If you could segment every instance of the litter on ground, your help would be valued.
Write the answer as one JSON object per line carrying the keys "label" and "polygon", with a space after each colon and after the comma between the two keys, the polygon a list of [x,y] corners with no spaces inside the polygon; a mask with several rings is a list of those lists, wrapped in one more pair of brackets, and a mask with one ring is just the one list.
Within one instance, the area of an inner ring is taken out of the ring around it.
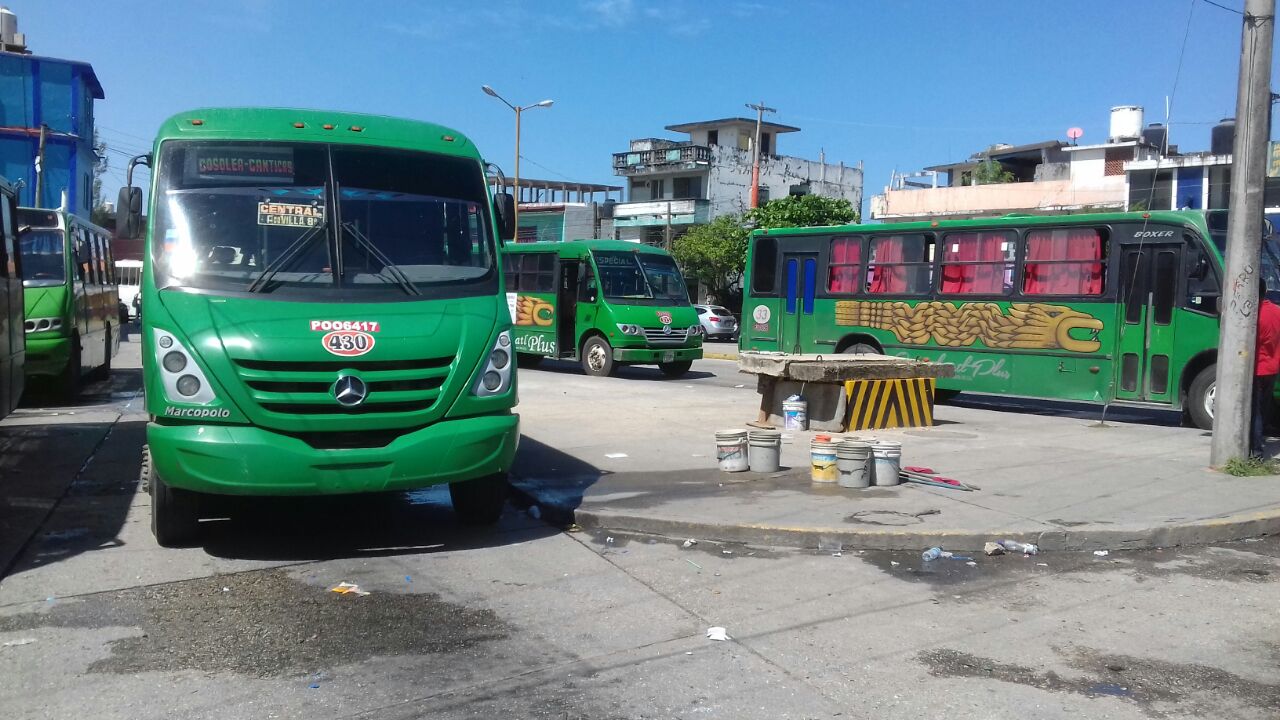
{"label": "litter on ground", "polygon": [[357,584],[346,582],[342,582],[332,587],[328,591],[343,595],[350,594],[354,594],[360,596],[365,596],[371,594],[367,591],[363,591]]}
{"label": "litter on ground", "polygon": [[683,542],[682,547],[687,548],[691,547],[699,542],[695,539],[688,539]]}
{"label": "litter on ground", "polygon": [[608,453],[604,456],[609,459],[617,459],[630,457],[625,453]]}
{"label": "litter on ground", "polygon": [[30,644],[36,642],[36,638],[21,638],[21,639],[4,642],[2,646],[5,647],[12,647]]}
{"label": "litter on ground", "polygon": [[731,639],[727,632],[726,628],[717,626],[715,627],[708,628],[707,633],[707,638],[714,641],[726,641]]}
{"label": "litter on ground", "polygon": [[1003,546],[996,542],[987,542],[984,546],[984,553],[989,556],[995,556],[1004,554],[1005,550]]}
{"label": "litter on ground", "polygon": [[1104,557],[1109,555],[1109,550],[1095,550],[1093,553],[1095,556]]}

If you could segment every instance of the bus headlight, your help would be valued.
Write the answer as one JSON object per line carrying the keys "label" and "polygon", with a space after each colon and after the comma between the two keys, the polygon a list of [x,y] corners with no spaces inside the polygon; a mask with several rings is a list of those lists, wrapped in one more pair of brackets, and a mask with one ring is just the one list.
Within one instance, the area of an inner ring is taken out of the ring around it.
{"label": "bus headlight", "polygon": [[160,377],[167,401],[188,404],[206,404],[213,401],[215,397],[210,384],[186,347],[173,335],[163,330],[154,329],[156,344],[156,360],[161,368]]}
{"label": "bus headlight", "polygon": [[506,348],[511,345],[510,331],[502,331],[496,340],[487,359],[485,367],[473,389],[473,395],[484,397],[502,394],[510,388],[511,382],[512,365],[509,354]]}
{"label": "bus headlight", "polygon": [[619,331],[626,335],[633,335],[638,336],[644,334],[644,329],[638,325],[632,324],[617,324]]}
{"label": "bus headlight", "polygon": [[30,318],[25,320],[24,325],[24,329],[25,333],[40,332],[51,330],[60,330],[63,326],[63,322],[61,318],[57,317],[47,318]]}
{"label": "bus headlight", "polygon": [[701,325],[697,325],[691,326],[686,330],[687,337],[693,337],[698,336],[703,334],[703,329]]}

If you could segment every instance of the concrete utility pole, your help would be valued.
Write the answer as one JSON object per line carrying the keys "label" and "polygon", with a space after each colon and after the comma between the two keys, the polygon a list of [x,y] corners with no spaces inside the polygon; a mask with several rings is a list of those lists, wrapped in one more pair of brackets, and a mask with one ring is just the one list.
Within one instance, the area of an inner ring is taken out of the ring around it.
{"label": "concrete utility pole", "polygon": [[43,177],[43,168],[45,153],[47,126],[42,123],[40,127],[38,150],[35,162],[35,174],[36,186],[34,192],[34,201],[33,206],[37,208],[41,208]]}
{"label": "concrete utility pole", "polygon": [[1211,448],[1211,465],[1219,468],[1233,458],[1248,457],[1252,391],[1255,362],[1264,181],[1269,131],[1270,86],[1275,0],[1245,0],[1233,160],[1224,290],[1222,301],[1214,408],[1214,429]]}
{"label": "concrete utility pole", "polygon": [[759,192],[760,154],[760,147],[763,112],[777,113],[776,109],[764,105],[763,101],[759,104],[746,104],[746,107],[757,111],[757,120],[753,145],[752,183],[750,197],[750,208],[758,208]]}

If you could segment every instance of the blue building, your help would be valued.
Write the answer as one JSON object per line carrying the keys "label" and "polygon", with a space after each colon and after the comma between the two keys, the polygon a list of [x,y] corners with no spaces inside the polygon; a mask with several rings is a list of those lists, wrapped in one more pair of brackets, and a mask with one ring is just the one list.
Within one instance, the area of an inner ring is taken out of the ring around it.
{"label": "blue building", "polygon": [[58,207],[65,191],[68,210],[87,218],[92,210],[94,167],[97,160],[94,150],[94,101],[104,98],[103,90],[91,66],[87,63],[12,52],[0,52],[0,176],[23,184],[18,197],[20,205],[29,206],[35,203],[36,174],[35,163],[39,150],[41,127],[45,126],[45,142],[41,183],[41,206],[49,208]]}

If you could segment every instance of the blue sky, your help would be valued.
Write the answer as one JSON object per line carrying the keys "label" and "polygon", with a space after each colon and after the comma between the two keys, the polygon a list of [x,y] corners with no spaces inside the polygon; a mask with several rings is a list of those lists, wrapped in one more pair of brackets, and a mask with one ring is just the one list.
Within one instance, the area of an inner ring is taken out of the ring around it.
{"label": "blue sky", "polygon": [[[1199,0],[1124,0],[1063,2],[807,0],[613,0],[346,2],[290,0],[214,0],[210,2],[9,0],[34,53],[92,62],[107,94],[96,110],[102,136],[113,147],[109,194],[122,182],[123,153],[145,149],[161,121],[174,112],[207,105],[297,106],[380,113],[441,122],[472,136],[488,159],[511,171],[514,132],[512,111],[479,90],[488,83],[518,105],[553,98],[556,105],[525,114],[522,138],[523,176],[622,184],[611,172],[611,153],[625,150],[631,137],[667,136],[667,124],[749,114],[743,103],[762,101],[780,111],[771,119],[803,128],[780,139],[781,153],[865,165],[867,197],[880,191],[892,173],[959,159],[996,142],[1023,143],[1064,137],[1069,126],[1084,127],[1083,143],[1105,141],[1111,105],[1145,105],[1147,121],[1164,121],[1166,97],[1173,95],[1171,140],[1185,150],[1207,149],[1211,124],[1233,114],[1242,17]],[[1179,51],[1190,28],[1179,75]],[[1244,0],[1216,0],[1239,9]]]}

